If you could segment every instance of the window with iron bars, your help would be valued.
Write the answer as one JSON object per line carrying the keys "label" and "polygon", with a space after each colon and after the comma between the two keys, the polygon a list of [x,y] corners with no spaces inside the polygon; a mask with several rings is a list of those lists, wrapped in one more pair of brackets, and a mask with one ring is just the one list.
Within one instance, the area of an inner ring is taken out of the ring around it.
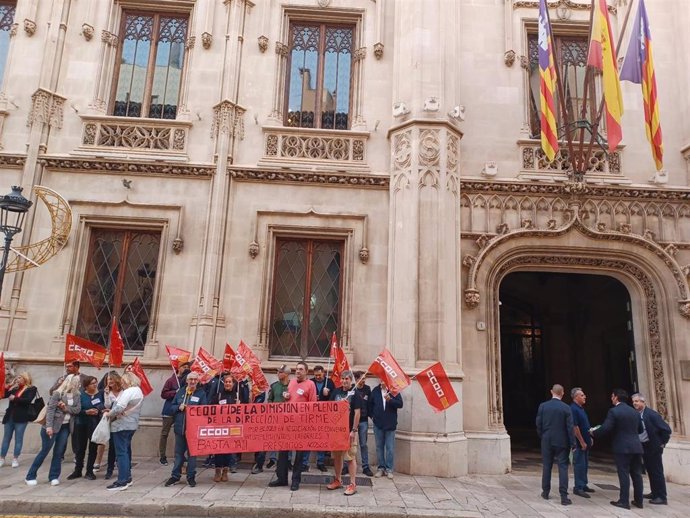
{"label": "window with iron bars", "polygon": [[125,11],[123,15],[113,89],[111,112],[114,116],[143,117],[162,119],[176,119],[186,50],[185,46],[188,29],[188,17],[179,14],[147,13],[135,11]]}
{"label": "window with iron bars", "polygon": [[97,229],[92,229],[76,328],[77,335],[107,347],[113,318],[118,324],[127,351],[143,351],[151,322],[161,236],[160,232],[144,230]]}
{"label": "window with iron bars", "polygon": [[0,84],[4,77],[10,43],[11,32],[16,10],[16,2],[0,2]]}
{"label": "window with iron bars", "polygon": [[275,267],[273,281],[269,338],[269,348],[272,356],[284,356],[306,358],[329,357],[330,341],[333,332],[338,332],[340,324],[342,282],[342,264],[343,242],[311,239],[278,238],[276,244]]}

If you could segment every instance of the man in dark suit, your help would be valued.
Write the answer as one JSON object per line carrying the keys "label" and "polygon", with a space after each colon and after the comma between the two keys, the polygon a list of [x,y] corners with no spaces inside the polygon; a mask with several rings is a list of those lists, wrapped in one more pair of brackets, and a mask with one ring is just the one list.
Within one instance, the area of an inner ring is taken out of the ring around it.
{"label": "man in dark suit", "polygon": [[630,490],[630,480],[632,477],[634,495],[633,505],[639,508],[643,507],[642,455],[643,450],[639,435],[642,430],[640,415],[628,403],[628,393],[622,389],[613,389],[611,396],[611,401],[614,406],[610,409],[604,422],[599,428],[591,430],[593,437],[598,439],[608,434],[612,434],[612,449],[617,469],[620,487],[619,500],[609,502],[614,506],[630,510],[629,494]]}
{"label": "man in dark suit", "polygon": [[637,393],[632,396],[633,407],[639,412],[643,427],[643,432],[639,435],[643,448],[643,460],[649,479],[651,492],[644,497],[650,499],[650,504],[661,505],[667,505],[667,495],[662,457],[665,445],[669,441],[671,434],[671,429],[658,412],[646,406],[645,397],[642,393]]}
{"label": "man in dark suit", "polygon": [[536,420],[537,432],[541,440],[541,450],[543,466],[542,479],[542,498],[549,499],[551,484],[551,475],[554,459],[558,465],[559,479],[559,491],[562,505],[569,505],[573,502],[568,498],[568,451],[575,446],[571,408],[565,403],[561,401],[564,393],[564,387],[556,383],[551,390],[552,398],[548,401],[541,403],[538,409]]}

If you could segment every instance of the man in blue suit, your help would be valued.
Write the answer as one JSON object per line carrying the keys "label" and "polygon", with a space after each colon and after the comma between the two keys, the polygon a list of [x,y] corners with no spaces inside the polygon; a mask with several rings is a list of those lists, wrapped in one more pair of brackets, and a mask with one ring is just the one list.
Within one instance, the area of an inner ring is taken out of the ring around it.
{"label": "man in blue suit", "polygon": [[612,449],[617,469],[620,487],[619,500],[609,502],[614,506],[630,510],[629,494],[630,490],[630,481],[632,477],[634,495],[633,506],[643,509],[642,454],[643,450],[639,435],[642,431],[642,426],[639,414],[628,404],[628,393],[622,389],[613,389],[611,396],[611,401],[614,406],[610,409],[604,422],[599,428],[590,430],[595,439],[612,434]]}
{"label": "man in blue suit", "polygon": [[569,505],[573,502],[568,498],[568,451],[576,445],[573,432],[573,422],[571,409],[567,404],[561,401],[565,390],[561,384],[554,384],[551,390],[552,398],[548,401],[541,403],[538,409],[536,420],[537,432],[541,440],[541,450],[543,466],[542,479],[542,498],[549,499],[551,484],[551,474],[554,461],[558,464],[559,480],[559,491],[562,505]]}
{"label": "man in blue suit", "polygon": [[639,412],[644,430],[639,437],[643,447],[643,455],[644,465],[648,475],[651,489],[651,493],[643,496],[650,499],[650,504],[661,505],[667,505],[667,495],[662,457],[665,446],[671,436],[671,429],[658,412],[646,406],[645,397],[642,393],[637,393],[632,396],[633,407]]}

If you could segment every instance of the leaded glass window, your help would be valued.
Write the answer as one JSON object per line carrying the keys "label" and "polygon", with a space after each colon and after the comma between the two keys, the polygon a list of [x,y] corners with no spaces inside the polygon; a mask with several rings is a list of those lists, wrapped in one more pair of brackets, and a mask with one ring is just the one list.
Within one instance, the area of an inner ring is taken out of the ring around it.
{"label": "leaded glass window", "polygon": [[115,116],[144,117],[163,119],[175,119],[177,113],[189,19],[180,15],[150,14],[135,12],[124,12],[116,77],[115,91],[112,112]]}
{"label": "leaded glass window", "polygon": [[10,41],[10,34],[14,20],[16,8],[15,2],[0,2],[0,82],[4,76],[7,60]]}
{"label": "leaded glass window", "polygon": [[108,341],[113,318],[117,321],[127,350],[140,351],[144,349],[150,324],[160,245],[160,233],[153,231],[129,231],[114,229],[92,229],[90,244],[76,330],[77,335],[106,346]]}
{"label": "leaded glass window", "polygon": [[287,89],[288,93],[285,122],[286,126],[347,130],[350,125],[352,82],[352,59],[354,30],[353,26],[300,23],[291,24],[289,42],[290,59],[288,68]]}
{"label": "leaded glass window", "polygon": [[[556,61],[560,63],[560,76],[563,83],[568,118],[572,121],[581,119],[581,112],[584,99],[585,87],[584,81],[587,64],[588,46],[588,41],[586,37],[568,36],[554,36],[554,44],[556,55]],[[536,34],[531,34],[528,39],[529,47],[529,93],[530,134],[531,138],[539,138],[541,110],[540,101],[540,76],[538,54],[538,38]],[[563,138],[565,134],[563,114],[560,104],[560,95],[555,95],[555,105],[559,138]],[[594,107],[596,103],[591,102],[595,95],[593,82],[589,85],[587,121],[594,121]]]}
{"label": "leaded glass window", "polygon": [[340,323],[342,272],[342,242],[306,239],[278,239],[276,245],[275,266],[269,337],[271,356],[328,357],[330,340],[333,332],[338,332]]}

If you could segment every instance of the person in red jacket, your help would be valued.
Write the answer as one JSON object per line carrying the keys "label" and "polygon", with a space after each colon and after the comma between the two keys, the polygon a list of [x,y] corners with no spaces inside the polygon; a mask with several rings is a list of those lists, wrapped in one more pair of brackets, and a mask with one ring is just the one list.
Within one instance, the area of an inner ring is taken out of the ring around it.
{"label": "person in red jacket", "polygon": [[161,392],[161,398],[165,400],[162,411],[162,425],[159,443],[159,450],[160,464],[164,465],[168,464],[166,452],[168,437],[174,422],[174,413],[172,409],[172,402],[179,388],[186,384],[186,378],[190,370],[190,362],[184,362],[179,365],[177,373],[170,376],[166,381]]}

